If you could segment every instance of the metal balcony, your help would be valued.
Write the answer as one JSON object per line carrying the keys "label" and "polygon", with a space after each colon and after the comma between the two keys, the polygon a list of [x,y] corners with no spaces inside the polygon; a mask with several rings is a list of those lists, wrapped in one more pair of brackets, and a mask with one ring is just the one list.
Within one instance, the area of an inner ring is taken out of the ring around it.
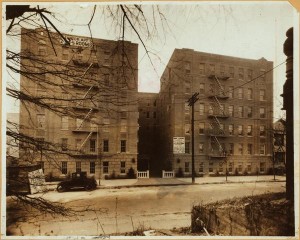
{"label": "metal balcony", "polygon": [[215,118],[213,117],[220,118],[228,118],[229,116],[229,114],[228,113],[224,111],[225,112],[221,111],[210,111],[212,112],[208,112],[207,116],[209,117],[207,118]]}

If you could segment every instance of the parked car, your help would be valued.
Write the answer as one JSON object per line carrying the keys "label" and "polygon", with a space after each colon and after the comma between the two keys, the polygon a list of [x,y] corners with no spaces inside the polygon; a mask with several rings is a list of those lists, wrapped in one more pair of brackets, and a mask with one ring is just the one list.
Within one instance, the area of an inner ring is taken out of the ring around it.
{"label": "parked car", "polygon": [[87,177],[87,173],[85,172],[82,172],[78,173],[72,173],[72,178],[61,182],[57,185],[57,190],[58,192],[62,192],[67,191],[73,189],[83,188],[88,191],[92,191],[90,190],[96,189],[97,185],[96,179]]}

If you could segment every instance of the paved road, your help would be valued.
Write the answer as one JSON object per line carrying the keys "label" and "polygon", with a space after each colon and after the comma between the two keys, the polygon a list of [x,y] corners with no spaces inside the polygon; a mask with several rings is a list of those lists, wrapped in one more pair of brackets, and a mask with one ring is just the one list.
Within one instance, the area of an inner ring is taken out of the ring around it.
{"label": "paved road", "polygon": [[[83,211],[70,218],[62,217],[55,217],[42,215],[38,216],[34,216],[34,211],[26,212],[26,218],[23,222],[19,220],[16,224],[11,224],[8,229],[12,233],[18,235],[82,235],[80,236],[106,234],[123,233],[140,227],[158,229],[170,229],[174,227],[184,227],[190,225],[190,212],[193,205],[211,202],[228,198],[260,194],[260,193],[285,191],[285,182],[261,182],[259,183],[241,183],[201,185],[167,186],[157,187],[145,187],[114,189],[100,189],[90,192],[79,191],[62,193],[50,192],[44,195],[46,199],[63,203],[68,207]],[[8,204],[9,209],[8,216],[16,216],[22,213],[14,211],[12,205]]]}

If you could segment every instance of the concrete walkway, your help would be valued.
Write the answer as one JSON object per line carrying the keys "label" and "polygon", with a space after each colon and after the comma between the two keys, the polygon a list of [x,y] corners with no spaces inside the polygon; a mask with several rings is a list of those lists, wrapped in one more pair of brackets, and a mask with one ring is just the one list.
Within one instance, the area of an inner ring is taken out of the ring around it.
{"label": "concrete walkway", "polygon": [[[100,180],[100,184],[97,188],[113,188],[136,187],[159,186],[170,186],[187,185],[192,184],[192,180],[190,176],[189,178],[151,178],[145,179],[147,178],[135,179],[124,179],[104,180]],[[274,182],[274,177],[271,175],[262,175],[258,176],[227,176],[227,183],[225,176],[217,177],[201,177],[195,178],[195,184],[223,184],[238,183],[261,182]],[[46,182],[47,186],[49,190],[54,190],[59,182]],[[286,176],[276,176],[275,181],[280,182],[285,182]],[[98,185],[99,184],[99,180],[97,180]]]}

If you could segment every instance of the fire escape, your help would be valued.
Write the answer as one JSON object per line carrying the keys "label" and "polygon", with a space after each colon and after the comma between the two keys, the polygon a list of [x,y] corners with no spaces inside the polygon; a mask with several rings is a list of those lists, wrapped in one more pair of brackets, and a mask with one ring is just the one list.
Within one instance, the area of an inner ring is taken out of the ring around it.
{"label": "fire escape", "polygon": [[208,78],[212,81],[210,93],[209,97],[211,101],[210,107],[208,113],[208,117],[210,121],[210,128],[208,132],[208,135],[210,139],[210,148],[208,154],[210,158],[221,158],[225,157],[225,148],[222,143],[222,139],[227,137],[224,130],[224,126],[223,121],[227,119],[230,116],[226,113],[225,108],[223,103],[228,99],[228,97],[225,92],[223,87],[219,81],[225,81],[230,77],[218,77],[215,75],[210,75]]}
{"label": "fire escape", "polygon": [[[93,68],[98,68],[99,66],[95,57],[94,57],[90,63],[81,62],[77,60],[73,60],[73,64],[80,69],[80,68],[84,68],[83,74],[78,78],[76,78],[72,85],[73,85],[74,92],[80,92],[80,96],[73,106],[74,111],[81,117],[76,119],[76,123],[75,127],[72,132],[75,134],[77,139],[83,139],[83,140],[77,148],[77,152],[73,157],[88,158],[97,158],[97,150],[96,143],[93,151],[92,151],[86,147],[87,143],[92,137],[96,135],[98,130],[96,125],[93,121],[95,118],[95,114],[99,111],[98,107],[92,100],[92,96],[95,92],[99,90],[98,86],[95,86],[95,84],[88,80],[86,76],[89,70]],[[82,82],[86,79],[85,83]]]}

